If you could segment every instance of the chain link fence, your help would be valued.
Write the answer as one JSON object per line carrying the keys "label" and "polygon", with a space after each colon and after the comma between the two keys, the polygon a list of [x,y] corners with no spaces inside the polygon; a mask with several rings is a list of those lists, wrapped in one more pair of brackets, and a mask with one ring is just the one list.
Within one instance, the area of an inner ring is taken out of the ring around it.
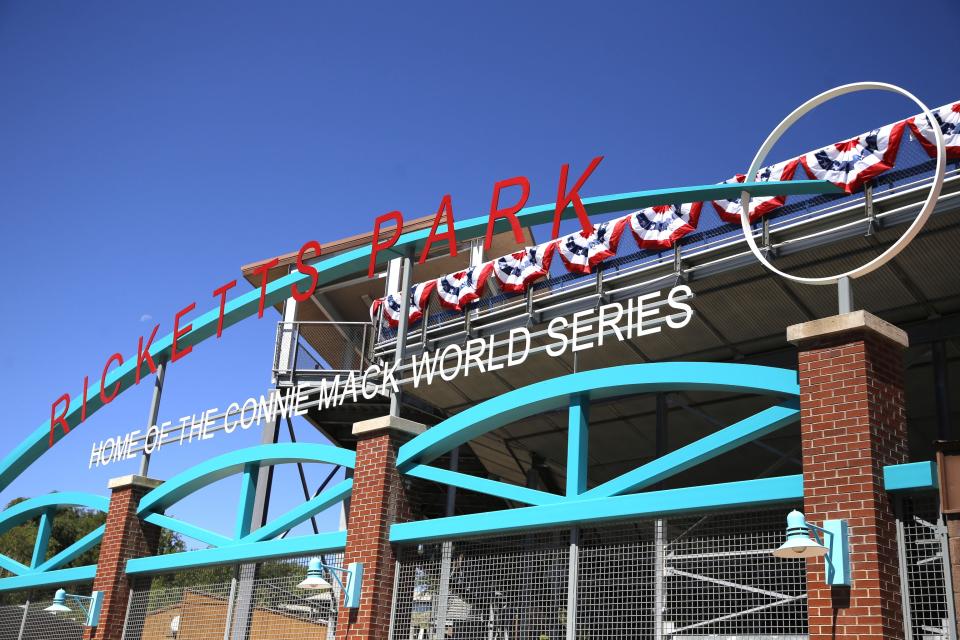
{"label": "chain link fence", "polygon": [[956,636],[950,586],[946,527],[939,513],[939,501],[937,493],[924,493],[901,498],[898,503],[898,534],[906,640],[956,640]]}
{"label": "chain link fence", "polygon": [[[341,596],[335,579],[327,577],[334,587],[331,591],[304,590],[296,586],[306,575],[308,557],[230,568],[220,567],[233,573],[233,577],[227,580],[205,584],[197,583],[198,575],[187,573],[155,580],[150,584],[139,585],[131,595],[123,640],[333,640],[335,633],[338,601]],[[342,566],[342,554],[326,554],[323,558],[324,563],[336,567]]]}
{"label": "chain link fence", "polygon": [[460,638],[468,640],[585,638],[740,638],[777,640],[807,638],[805,567],[802,560],[781,560],[770,555],[784,538],[784,509],[643,521],[597,527],[404,547],[400,552],[392,629],[393,639]]}

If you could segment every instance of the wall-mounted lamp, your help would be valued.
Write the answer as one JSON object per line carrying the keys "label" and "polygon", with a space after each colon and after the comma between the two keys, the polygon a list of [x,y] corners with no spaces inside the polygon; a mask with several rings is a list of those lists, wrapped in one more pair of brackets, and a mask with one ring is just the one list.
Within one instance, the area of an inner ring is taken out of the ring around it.
{"label": "wall-mounted lamp", "polygon": [[[363,563],[350,563],[346,569],[324,564],[320,558],[313,558],[309,561],[306,578],[296,586],[300,588],[316,590],[331,590],[334,586],[323,577],[324,571],[328,571],[344,593],[344,607],[353,609],[359,607],[363,570]],[[338,573],[346,574],[346,582],[339,577]]]}
{"label": "wall-mounted lamp", "polygon": [[83,611],[86,617],[86,626],[90,627],[94,627],[98,626],[100,612],[103,601],[103,592],[99,591],[93,591],[91,596],[85,596],[73,594],[68,594],[63,588],[56,590],[52,605],[45,608],[46,611],[56,614],[61,613],[68,613],[72,611],[66,604],[68,598],[77,604]]}
{"label": "wall-mounted lamp", "polygon": [[787,516],[786,541],[772,553],[777,558],[809,558],[824,557],[826,568],[826,582],[832,586],[850,586],[849,545],[848,526],[846,520],[825,520],[822,528],[808,523],[803,513],[793,509]]}

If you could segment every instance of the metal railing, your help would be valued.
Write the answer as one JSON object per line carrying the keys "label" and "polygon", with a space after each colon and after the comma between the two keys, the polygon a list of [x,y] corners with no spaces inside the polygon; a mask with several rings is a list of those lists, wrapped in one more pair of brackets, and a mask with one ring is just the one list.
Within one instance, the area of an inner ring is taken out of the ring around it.
{"label": "metal railing", "polygon": [[[436,351],[450,343],[462,343],[469,338],[504,334],[514,327],[542,324],[559,315],[566,315],[604,303],[618,301],[671,286],[680,282],[736,270],[754,261],[739,230],[731,225],[724,225],[684,237],[673,249],[659,252],[644,250],[605,261],[596,273],[588,275],[555,273],[530,287],[525,294],[495,293],[480,299],[465,313],[445,311],[432,299],[420,322],[409,328],[405,355]],[[854,236],[869,235],[879,229],[905,223],[913,219],[929,185],[932,165],[919,159],[867,186],[866,191],[850,196],[817,196],[798,198],[754,227],[761,247],[777,256],[789,256],[811,247],[822,246]],[[956,208],[960,199],[960,165],[953,163],[948,169],[943,191],[935,215]],[[381,326],[372,355],[392,361],[396,343],[396,330]]]}
{"label": "metal railing", "polygon": [[370,354],[374,340],[372,323],[359,322],[333,322],[312,321],[308,322],[278,322],[273,374],[279,384],[293,384],[295,380],[314,381],[339,374],[362,371],[370,364]]}

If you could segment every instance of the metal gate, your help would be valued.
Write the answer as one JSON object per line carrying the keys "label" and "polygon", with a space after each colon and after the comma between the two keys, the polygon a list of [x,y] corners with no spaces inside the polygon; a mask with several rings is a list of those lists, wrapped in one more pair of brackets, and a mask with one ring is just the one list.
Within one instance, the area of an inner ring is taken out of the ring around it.
{"label": "metal gate", "polygon": [[[149,580],[131,593],[124,633],[124,640],[246,640],[330,640],[335,636],[338,594],[335,586],[333,591],[313,591],[300,589],[296,586],[305,577],[307,557],[280,562],[265,562],[258,566],[248,565],[234,568],[222,567],[209,570],[207,575],[234,571],[234,578],[202,585],[198,579],[202,571],[162,577],[150,584]],[[340,567],[343,554],[328,554],[323,557],[326,564]]]}
{"label": "metal gate", "polygon": [[939,501],[936,492],[900,497],[896,504],[898,515],[898,539],[905,632],[907,640],[956,640],[955,612],[953,606],[946,526],[939,512]]}
{"label": "metal gate", "polygon": [[774,640],[805,638],[807,631],[805,567],[801,560],[779,560],[770,554],[783,540],[784,509],[692,516],[577,529],[549,530],[520,535],[406,546],[400,550],[391,635],[396,640],[430,638],[482,640],[581,638],[683,638],[730,637]]}

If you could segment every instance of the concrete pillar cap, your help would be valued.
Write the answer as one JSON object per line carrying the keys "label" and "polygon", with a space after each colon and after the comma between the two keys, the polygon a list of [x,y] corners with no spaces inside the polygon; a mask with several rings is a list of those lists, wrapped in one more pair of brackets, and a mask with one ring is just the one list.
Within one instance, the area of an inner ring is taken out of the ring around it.
{"label": "concrete pillar cap", "polygon": [[864,310],[860,310],[852,312],[793,325],[787,328],[787,341],[793,344],[797,344],[821,338],[830,337],[853,331],[862,331],[876,335],[903,347],[909,346],[908,336],[906,332],[892,324],[887,322]]}
{"label": "concrete pillar cap", "polygon": [[398,416],[387,415],[380,417],[362,421],[353,424],[352,433],[356,436],[363,436],[382,431],[391,430],[416,436],[422,433],[426,430],[426,426],[420,423],[405,419]]}
{"label": "concrete pillar cap", "polygon": [[153,489],[161,485],[164,481],[134,474],[110,479],[108,482],[108,489],[113,490],[129,487],[137,487],[149,489]]}

